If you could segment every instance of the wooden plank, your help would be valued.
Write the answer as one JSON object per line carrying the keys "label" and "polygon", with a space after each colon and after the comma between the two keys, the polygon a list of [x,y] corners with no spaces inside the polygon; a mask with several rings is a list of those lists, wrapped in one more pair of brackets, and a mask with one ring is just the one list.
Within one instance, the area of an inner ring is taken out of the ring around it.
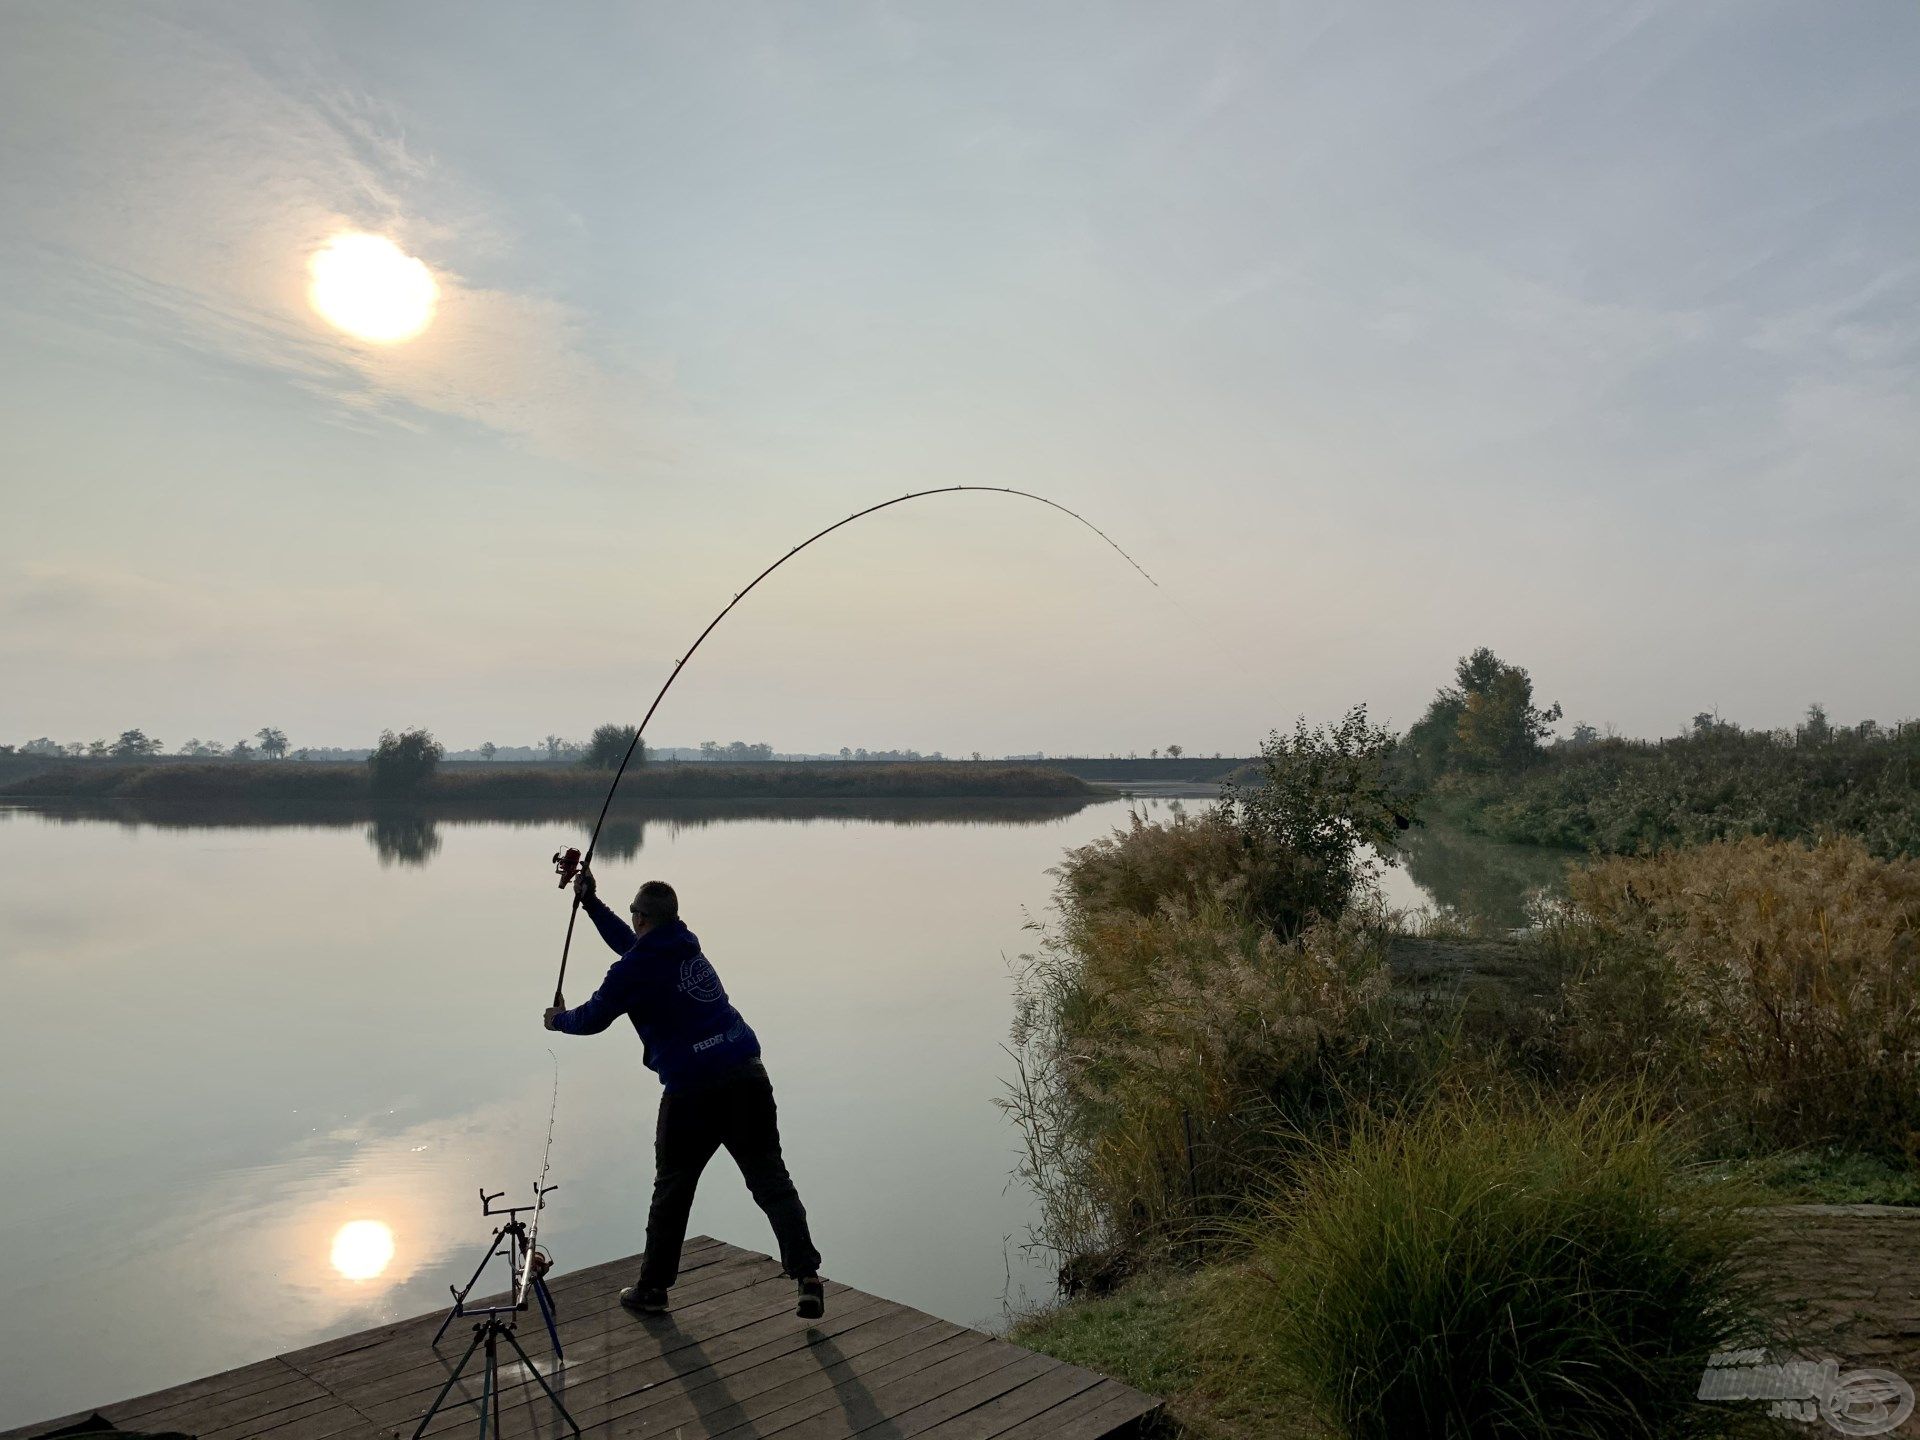
{"label": "wooden plank", "polygon": [[365,1435],[386,1435],[384,1431],[376,1430],[368,1418],[347,1402],[332,1397],[326,1401],[291,1408],[260,1421],[243,1422],[215,1430],[193,1431],[198,1440],[251,1440],[255,1436],[267,1440],[338,1440]]}
{"label": "wooden plank", "polygon": [[[734,1305],[707,1319],[697,1330],[680,1329],[669,1337],[654,1325],[629,1316],[627,1331],[611,1335],[611,1348],[581,1364],[571,1358],[562,1373],[567,1407],[583,1426],[593,1422],[588,1418],[625,1399],[631,1408],[643,1402],[632,1397],[706,1372],[714,1363],[746,1353],[805,1344],[804,1323],[792,1316],[792,1291],[778,1283],[773,1296],[764,1295],[757,1306]],[[869,1318],[887,1303],[847,1291],[839,1314],[822,1324],[850,1326]],[[515,1373],[502,1388],[509,1402],[546,1403],[530,1377]],[[413,1414],[425,1408],[417,1394],[402,1399],[392,1408],[373,1406],[372,1413],[383,1420],[410,1406]],[[437,1419],[429,1434],[443,1428]]]}
{"label": "wooden plank", "polygon": [[965,1412],[927,1427],[922,1433],[934,1440],[996,1440],[1018,1423],[1055,1409],[1065,1402],[1094,1388],[1104,1378],[1093,1371],[1057,1362],[1043,1373]]}
{"label": "wooden plank", "polygon": [[1058,1407],[1018,1424],[996,1436],[993,1440],[1105,1440],[1131,1433],[1162,1409],[1161,1403],[1113,1379],[1104,1377],[1096,1386]]}
{"label": "wooden plank", "polygon": [[19,1440],[83,1420],[96,1412],[123,1426],[157,1410],[180,1405],[195,1399],[245,1387],[266,1388],[282,1383],[288,1378],[288,1368],[276,1357],[111,1404],[95,1406],[0,1433],[0,1440]]}
{"label": "wooden plank", "polygon": [[[711,1296],[683,1308],[671,1339],[660,1333],[661,1321],[634,1316],[619,1307],[588,1324],[588,1332],[562,1330],[568,1360],[559,1373],[569,1391],[592,1395],[606,1388],[608,1375],[643,1363],[658,1366],[656,1379],[672,1375],[676,1350],[683,1345],[712,1340],[756,1323],[777,1319],[790,1329],[800,1324],[792,1316],[794,1294],[789,1281],[765,1277],[744,1288]],[[430,1394],[423,1398],[423,1388],[436,1392],[447,1374],[446,1365],[429,1365],[357,1396],[375,1418],[387,1419],[424,1409]],[[508,1390],[533,1383],[516,1363],[505,1382]],[[550,1358],[535,1354],[534,1361],[552,1381]],[[829,1297],[844,1302],[857,1291],[835,1294],[830,1286]]]}
{"label": "wooden plank", "polygon": [[[411,1317],[362,1332],[317,1343],[276,1357],[298,1369],[310,1373],[348,1355],[376,1350],[394,1341],[416,1336],[423,1345],[438,1327],[451,1303],[429,1314]],[[609,1303],[616,1303],[618,1288],[630,1282],[637,1263],[634,1256],[550,1277],[549,1288],[564,1315],[581,1307],[598,1308],[594,1297],[604,1292]],[[689,1246],[699,1245],[699,1259],[688,1258],[683,1274],[751,1254],[703,1237]],[[499,1293],[472,1299],[472,1304],[505,1303],[507,1295]],[[525,1312],[538,1325],[537,1306]],[[450,1335],[464,1323],[457,1319],[449,1330]]]}
{"label": "wooden plank", "polygon": [[[947,1390],[992,1371],[1022,1353],[1011,1347],[998,1347],[1011,1353],[1000,1356],[993,1340],[977,1332],[963,1331],[960,1336],[871,1370],[855,1362],[850,1375],[829,1390],[774,1411],[745,1432],[721,1429],[715,1433],[743,1440],[748,1432],[755,1438],[782,1434],[796,1439],[838,1440],[882,1419],[895,1410],[935,1398]],[[884,1404],[878,1397],[885,1391],[889,1394]]]}
{"label": "wooden plank", "polygon": [[900,1408],[900,1385],[886,1399],[886,1411],[864,1428],[883,1425],[890,1440],[916,1435],[969,1411],[1044,1374],[1059,1364],[1051,1358],[1009,1346],[1014,1358],[993,1365],[983,1373],[918,1404]]}
{"label": "wooden plank", "polygon": [[761,1347],[663,1384],[632,1393],[596,1409],[583,1425],[607,1424],[609,1435],[638,1436],[689,1429],[700,1435],[748,1423],[814,1393],[828,1389],[851,1374],[855,1363],[878,1367],[966,1333],[957,1327],[879,1302],[841,1332],[814,1330],[797,1334],[779,1354],[769,1352],[778,1347]]}
{"label": "wooden plank", "polygon": [[157,1430],[189,1430],[196,1433],[202,1430],[222,1427],[242,1421],[254,1421],[310,1400],[333,1398],[324,1387],[290,1370],[286,1383],[269,1389],[239,1394],[225,1393],[151,1411],[141,1418],[139,1428]]}
{"label": "wooden plank", "polygon": [[[560,1329],[567,1361],[557,1369],[571,1389],[633,1359],[636,1348],[643,1357],[661,1353],[649,1338],[645,1321],[616,1305],[603,1312],[564,1323]],[[790,1282],[730,1270],[717,1273],[709,1291],[689,1298],[683,1310],[684,1324],[715,1335],[751,1321],[793,1310],[794,1296]],[[409,1409],[421,1410],[444,1382],[461,1351],[437,1356],[416,1354],[390,1364],[386,1376],[360,1382],[353,1392],[357,1402],[377,1418],[395,1417]],[[506,1347],[503,1368],[513,1366],[506,1389],[533,1383]],[[555,1371],[550,1354],[529,1346],[531,1358],[552,1383]]]}
{"label": "wooden plank", "polygon": [[[827,1316],[809,1324],[793,1315],[794,1287],[771,1258],[701,1236],[690,1240],[668,1314],[639,1317],[617,1305],[617,1292],[640,1263],[637,1256],[550,1277],[566,1361],[556,1367],[537,1308],[518,1314],[515,1334],[594,1440],[712,1440],[849,1440],[1104,1440],[1134,1432],[1159,1403],[1115,1381],[830,1281]],[[445,1310],[318,1342],[294,1352],[100,1408],[117,1425],[181,1429],[207,1440],[388,1440],[409,1434],[473,1339],[473,1321],[456,1321],[438,1350],[428,1344]],[[501,1346],[502,1411],[510,1430],[548,1437],[561,1433],[552,1405],[510,1347]],[[477,1353],[429,1432],[443,1438],[472,1427],[483,1380]],[[0,1440],[26,1440],[92,1411],[7,1431]]]}
{"label": "wooden plank", "polygon": [[[437,1350],[429,1346],[432,1328],[397,1335],[378,1348],[358,1350],[297,1367],[304,1373],[333,1389],[366,1387],[378,1391],[381,1379],[415,1369],[437,1372],[442,1378],[470,1344],[478,1319],[455,1320]],[[557,1318],[563,1349],[571,1349],[570,1337],[591,1335],[605,1329],[608,1316],[629,1314],[618,1303],[617,1290],[570,1294],[571,1304],[556,1294]],[[720,1262],[699,1271],[678,1301],[684,1305],[697,1304],[765,1280],[770,1262],[762,1258]],[[536,1307],[518,1317],[517,1336],[530,1353],[545,1355],[550,1344]]]}

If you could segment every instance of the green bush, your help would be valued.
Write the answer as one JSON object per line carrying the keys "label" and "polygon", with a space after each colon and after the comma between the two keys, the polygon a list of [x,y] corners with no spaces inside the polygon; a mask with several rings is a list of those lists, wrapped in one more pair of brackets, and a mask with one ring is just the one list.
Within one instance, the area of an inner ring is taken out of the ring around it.
{"label": "green bush", "polygon": [[416,790],[432,777],[444,753],[444,748],[426,729],[414,729],[401,732],[383,731],[378,745],[368,758],[370,785],[376,794],[400,794]]}
{"label": "green bush", "polygon": [[645,764],[646,757],[644,745],[636,745],[637,727],[629,725],[603,724],[595,729],[579,763],[588,768],[611,771],[617,769],[627,756],[630,746],[633,750],[633,765]]}
{"label": "green bush", "polygon": [[1823,738],[1712,727],[1682,738],[1651,742],[1615,740],[1545,751],[1534,764],[1510,774],[1447,774],[1434,785],[1429,806],[1469,828],[1499,839],[1621,854],[1650,853],[1663,848],[1704,844],[1717,839],[1764,835],[1808,841],[1830,831],[1854,835],[1877,857],[1920,856],[1920,723],[1886,729],[1871,727],[1832,732]]}
{"label": "green bush", "polygon": [[1455,1096],[1407,1119],[1361,1124],[1342,1146],[1331,1146],[1247,1228],[1257,1262],[1239,1301],[1250,1363],[1273,1365],[1340,1432],[1359,1440],[1419,1440],[1423,1437],[1688,1437],[1745,1433],[1761,1423],[1755,1413],[1694,1398],[1702,1372],[1712,1354],[1779,1341],[1767,1295],[1740,1257],[1754,1234],[1733,1186],[1699,1184],[1680,1162],[1674,1136],[1631,1098],[1604,1094],[1564,1109]]}
{"label": "green bush", "polygon": [[1354,897],[1375,888],[1377,857],[1395,854],[1397,833],[1413,823],[1413,793],[1396,778],[1394,737],[1368,722],[1365,706],[1356,706],[1336,725],[1311,729],[1300,719],[1289,737],[1275,730],[1262,745],[1262,762],[1257,784],[1228,786],[1219,814],[1239,835],[1258,866],[1249,896],[1254,913],[1284,936],[1293,934],[1316,919],[1336,919]]}

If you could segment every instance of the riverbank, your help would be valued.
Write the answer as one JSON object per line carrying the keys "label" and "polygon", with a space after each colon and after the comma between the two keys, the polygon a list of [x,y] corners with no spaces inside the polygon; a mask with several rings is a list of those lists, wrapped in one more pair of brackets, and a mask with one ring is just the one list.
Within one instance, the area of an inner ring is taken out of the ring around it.
{"label": "riverbank", "polygon": [[[1232,1263],[1191,1270],[1160,1269],[1141,1276],[1111,1296],[1074,1302],[1017,1320],[1009,1338],[1061,1360],[1095,1369],[1168,1400],[1169,1421],[1184,1440],[1335,1440],[1340,1433],[1314,1417],[1311,1397],[1272,1383],[1267,1371],[1243,1363],[1250,1337],[1222,1333],[1222,1302],[1239,1287],[1260,1278]],[[1810,1348],[1839,1361],[1842,1372],[1862,1364],[1880,1367],[1912,1380],[1920,1374],[1920,1208],[1806,1204],[1772,1207],[1757,1219],[1756,1261],[1783,1303],[1808,1313],[1822,1339]],[[1887,1433],[1920,1436],[1920,1419]]]}
{"label": "riverbank", "polygon": [[[142,763],[68,761],[18,772],[0,782],[0,798],[28,801],[119,801],[282,805],[290,803],[365,806],[396,801],[435,811],[476,811],[533,804],[598,804],[612,777],[609,771],[574,765],[445,766],[400,796],[376,796],[366,764],[298,762]],[[945,799],[980,798],[1093,800],[1111,793],[1061,771],[1035,766],[961,762],[887,765],[771,762],[741,765],[694,763],[649,764],[630,770],[619,786],[622,800]]]}
{"label": "riverbank", "polygon": [[[1396,914],[1354,859],[1359,842],[1392,844],[1404,823],[1390,739],[1354,715],[1338,729],[1274,737],[1265,787],[1204,815],[1134,822],[1062,863],[1055,916],[1016,977],[1015,1078],[1003,1100],[1025,1142],[1020,1170],[1041,1201],[1033,1239],[1061,1257],[1062,1306],[1020,1322],[1021,1341],[1163,1393],[1195,1436],[1341,1435],[1358,1440],[1461,1435],[1749,1434],[1764,1417],[1697,1393],[1710,1357],[1730,1351],[1833,1355],[1845,1367],[1920,1360],[1900,1346],[1920,1308],[1911,1273],[1875,1290],[1865,1274],[1828,1278],[1817,1256],[1780,1274],[1771,1210],[1784,1202],[1876,1203],[1875,1254],[1920,1238],[1914,943],[1920,868],[1851,837],[1726,839],[1638,858],[1587,857],[1521,927],[1459,913]],[[1885,1300],[1872,1334],[1834,1338],[1807,1314]],[[1489,843],[1456,837],[1426,856],[1427,867],[1482,869]],[[1543,852],[1542,870],[1561,870],[1569,856]]]}

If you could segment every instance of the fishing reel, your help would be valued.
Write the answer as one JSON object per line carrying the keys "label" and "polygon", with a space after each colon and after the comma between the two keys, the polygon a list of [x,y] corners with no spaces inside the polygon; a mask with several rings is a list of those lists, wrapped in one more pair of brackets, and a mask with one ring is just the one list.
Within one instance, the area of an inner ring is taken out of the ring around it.
{"label": "fishing reel", "polygon": [[584,868],[584,862],[581,851],[573,846],[565,850],[555,852],[552,858],[554,870],[559,877],[557,888],[564,889],[572,885]]}

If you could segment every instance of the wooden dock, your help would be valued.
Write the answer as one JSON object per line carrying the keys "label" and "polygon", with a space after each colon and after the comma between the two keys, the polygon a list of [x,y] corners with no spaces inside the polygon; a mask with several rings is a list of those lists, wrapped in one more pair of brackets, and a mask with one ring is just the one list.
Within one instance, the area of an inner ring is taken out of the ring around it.
{"label": "wooden dock", "polygon": [[[829,1282],[826,1318],[809,1324],[793,1315],[794,1288],[770,1258],[703,1237],[690,1241],[668,1315],[640,1317],[618,1306],[617,1293],[639,1270],[637,1256],[550,1278],[566,1361],[556,1368],[537,1310],[521,1316],[517,1335],[588,1437],[661,1437],[665,1440],[835,1440],[856,1436],[866,1440],[1104,1440],[1143,1434],[1159,1410],[1158,1402],[1118,1382],[890,1301]],[[329,1341],[98,1410],[121,1431],[179,1432],[206,1440],[384,1440],[410,1436],[474,1336],[469,1321],[454,1321],[437,1351],[429,1346],[444,1311]],[[510,1351],[502,1345],[503,1436],[554,1439],[570,1433]],[[461,1436],[479,1430],[480,1367],[477,1355],[427,1434]],[[25,1440],[85,1419],[89,1411],[6,1432],[0,1440]]]}

